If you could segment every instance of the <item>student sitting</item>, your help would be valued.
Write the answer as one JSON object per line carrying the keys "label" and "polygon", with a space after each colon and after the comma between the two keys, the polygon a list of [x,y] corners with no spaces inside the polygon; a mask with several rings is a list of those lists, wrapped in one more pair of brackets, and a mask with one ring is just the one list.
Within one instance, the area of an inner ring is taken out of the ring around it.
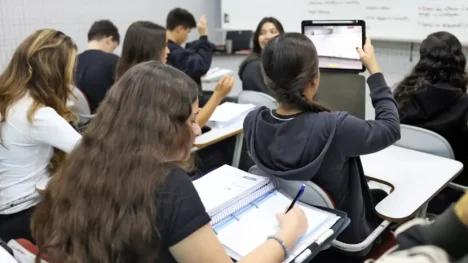
{"label": "student sitting", "polygon": [[35,32],[24,40],[15,51],[11,60],[5,70],[0,76],[0,238],[6,241],[18,238],[24,238],[31,239],[29,224],[31,214],[35,206],[39,202],[40,196],[36,190],[35,185],[38,181],[60,168],[66,154],[73,149],[81,137],[67,121],[72,116],[66,105],[67,99],[72,93],[71,88],[77,48],[71,38],[61,32],[49,29],[44,29]]}
{"label": "student sitting", "polygon": [[[61,170],[51,180],[42,201],[38,206],[32,218],[33,233],[41,252],[45,253],[56,262],[176,262],[183,263],[194,262],[215,263],[232,262],[209,224],[210,219],[193,184],[182,167],[190,167],[188,162],[194,138],[201,131],[195,119],[198,112],[197,86],[194,81],[177,69],[153,61],[137,65],[126,72],[112,88],[98,110],[95,119],[84,133],[82,143],[72,152]],[[307,227],[307,220],[302,210],[296,206],[286,214],[279,214],[279,230],[276,235],[290,251]],[[269,239],[239,262],[284,262],[285,251],[280,242],[274,239]]]}
{"label": "student sitting", "polygon": [[[213,50],[208,38],[207,22],[204,16],[201,17],[198,26],[193,15],[185,9],[175,8],[169,12],[166,21],[167,33],[169,41],[168,45],[171,52],[167,63],[182,71],[192,78],[199,86],[201,89],[201,77],[207,73],[211,65]],[[185,49],[181,46],[187,41],[190,31],[197,26],[200,37],[196,48],[189,48]]]}
{"label": "student sitting", "polygon": [[279,103],[277,111],[262,107],[248,114],[244,124],[244,129],[247,147],[253,160],[260,169],[270,174],[291,180],[310,180],[318,184],[329,194],[339,210],[345,211],[351,219],[351,224],[338,239],[347,243],[359,243],[368,237],[378,224],[374,208],[375,204],[372,199],[359,157],[360,155],[376,152],[389,146],[400,138],[400,133],[397,108],[394,99],[375,58],[374,49],[369,40],[365,43],[364,50],[358,49],[362,61],[371,75],[367,80],[371,93],[371,97],[376,113],[376,121],[365,121],[352,116],[345,112],[332,112],[313,101],[320,83],[319,60],[315,47],[310,39],[300,33],[287,33],[276,37],[266,44],[262,56],[262,63],[267,87],[273,92]]}
{"label": "student sitting", "polygon": [[435,132],[447,139],[453,149],[456,159],[464,164],[465,168],[455,181],[461,184],[468,185],[468,96],[467,92],[468,76],[466,69],[466,58],[462,50],[462,45],[455,36],[447,32],[438,32],[430,35],[422,42],[420,49],[420,59],[410,74],[401,81],[395,90],[394,95],[397,102],[401,123],[421,127]]}
{"label": "student sitting", "polygon": [[251,90],[271,94],[271,93],[265,85],[261,68],[261,52],[270,39],[280,34],[285,34],[282,24],[275,18],[271,17],[265,17],[259,23],[253,37],[253,49],[249,56],[241,63],[239,70],[239,76],[242,81],[243,90]]}
{"label": "student sitting", "polygon": [[78,88],[87,96],[91,112],[94,113],[100,103],[104,98],[108,90],[114,83],[116,65],[119,57],[113,53],[120,41],[120,36],[117,28],[110,20],[101,20],[93,23],[88,33],[88,49],[82,53],[78,55],[78,59],[75,76],[75,82]]}
{"label": "student sitting", "polygon": [[[167,45],[166,31],[164,27],[148,21],[138,21],[131,24],[127,31],[123,42],[122,53],[117,65],[116,75],[117,79],[133,66],[139,63],[154,60],[166,63],[170,51]],[[233,86],[233,77],[227,76],[219,81],[212,98],[205,106],[197,116],[197,120],[201,126],[205,125],[212,114],[221,101],[231,90]]]}

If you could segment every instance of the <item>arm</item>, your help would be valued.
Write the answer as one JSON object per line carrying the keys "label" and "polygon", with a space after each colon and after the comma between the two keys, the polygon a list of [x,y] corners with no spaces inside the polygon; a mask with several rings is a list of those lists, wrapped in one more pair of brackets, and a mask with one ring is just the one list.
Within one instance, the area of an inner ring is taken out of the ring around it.
{"label": "arm", "polygon": [[208,72],[211,65],[213,52],[210,44],[206,35],[200,36],[200,37],[197,49],[189,48],[183,49],[179,49],[172,54],[173,59],[172,60],[174,65],[173,66],[184,71],[188,75],[192,77],[200,77]]}
{"label": "arm", "polygon": [[215,110],[216,108],[221,102],[224,97],[222,97],[218,94],[215,91],[208,101],[200,111],[197,116],[196,120],[200,127],[204,127]]}
{"label": "arm", "polygon": [[[206,225],[201,228],[185,239],[169,249],[170,251],[178,263],[200,262],[213,263],[222,263],[233,262],[226,253],[223,247],[219,241],[210,225]],[[265,243],[253,251],[248,255],[238,262],[241,263],[261,263],[282,262],[285,257],[282,246],[277,241],[273,240],[267,240]]]}
{"label": "arm", "polygon": [[347,157],[352,157],[375,152],[385,148],[396,142],[400,137],[400,131],[399,118],[396,103],[389,88],[386,83],[382,73],[375,73],[369,77],[367,81],[371,92],[370,94],[375,110],[376,115],[375,120],[366,121],[347,114],[341,114],[337,134],[342,154]]}
{"label": "arm", "polygon": [[56,111],[49,107],[43,107],[38,109],[34,117],[32,127],[31,137],[36,140],[43,143],[50,145],[67,153],[71,152],[79,141],[81,140],[81,136],[66,120],[56,113]]}
{"label": "arm", "polygon": [[211,116],[217,107],[221,102],[229,93],[233,89],[234,79],[232,76],[224,76],[218,83],[216,87],[214,92],[208,101],[200,111],[197,117],[197,122],[201,128],[202,127],[205,126]]}

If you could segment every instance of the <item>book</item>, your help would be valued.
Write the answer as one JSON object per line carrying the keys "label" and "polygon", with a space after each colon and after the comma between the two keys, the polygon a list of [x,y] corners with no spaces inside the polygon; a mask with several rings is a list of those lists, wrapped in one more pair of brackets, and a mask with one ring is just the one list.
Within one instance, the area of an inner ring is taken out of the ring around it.
{"label": "book", "polygon": [[207,125],[214,128],[223,128],[232,124],[240,120],[243,120],[248,113],[252,110],[255,109],[255,105],[251,104],[240,104],[229,102],[225,102],[217,107],[209,119]]}
{"label": "book", "polygon": [[[251,174],[230,166],[224,165],[193,182],[208,213],[212,219],[211,224],[218,238],[232,258],[238,260],[244,257],[266,241],[267,237],[278,233],[279,227],[275,214],[284,212],[291,203],[293,198],[281,192],[281,190],[276,188],[274,181],[269,178]],[[337,214],[314,207],[299,201],[295,203],[302,208],[306,215],[308,223],[308,228],[306,232],[297,243],[290,255],[284,262],[291,262],[303,251],[337,223],[340,218]]]}

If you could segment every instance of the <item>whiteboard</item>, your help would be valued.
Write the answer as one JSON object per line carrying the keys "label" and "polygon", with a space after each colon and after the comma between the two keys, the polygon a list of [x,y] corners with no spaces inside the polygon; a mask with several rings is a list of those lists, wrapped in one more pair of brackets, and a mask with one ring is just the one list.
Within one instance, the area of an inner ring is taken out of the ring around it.
{"label": "whiteboard", "polygon": [[266,16],[272,16],[280,20],[287,32],[301,32],[301,20],[352,20],[361,19],[366,21],[366,34],[374,39],[394,41],[413,42],[420,42],[428,35],[437,31],[447,31],[457,36],[464,45],[468,45],[468,0],[288,0],[221,0],[222,28],[226,30],[254,30],[261,19]]}

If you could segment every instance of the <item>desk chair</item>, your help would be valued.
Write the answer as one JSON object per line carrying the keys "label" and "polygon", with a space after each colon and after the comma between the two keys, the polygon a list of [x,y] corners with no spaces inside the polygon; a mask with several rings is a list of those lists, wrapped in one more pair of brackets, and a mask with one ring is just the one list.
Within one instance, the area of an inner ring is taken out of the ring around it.
{"label": "desk chair", "polygon": [[[276,186],[290,196],[295,196],[302,183],[306,185],[306,190],[300,199],[303,202],[312,205],[330,208],[335,208],[335,204],[331,198],[321,187],[310,181],[291,181],[272,176],[260,170],[257,166],[253,166],[248,172],[257,175],[270,177],[275,180]],[[366,255],[373,247],[371,245],[384,231],[390,225],[390,221],[384,220],[365,240],[358,244],[348,244],[336,240],[332,241],[331,245],[340,251],[351,254],[360,255]],[[377,256],[373,256],[373,258],[378,258]]]}
{"label": "desk chair", "polygon": [[72,104],[71,109],[72,112],[78,116],[78,126],[83,126],[87,124],[95,115],[91,114],[91,112],[88,100],[86,96],[79,88],[75,87],[74,86],[72,90],[74,96],[69,97],[70,104]]}
{"label": "desk chair", "polygon": [[[278,105],[277,101],[269,95],[261,92],[253,91],[241,91],[238,96],[238,104],[252,104],[256,106],[256,107],[260,107],[264,106],[270,109],[277,109]],[[241,170],[248,171],[248,169],[254,165],[254,163],[251,159],[246,149],[247,149],[243,132],[237,136],[238,140],[236,141],[236,147],[238,147],[237,142],[242,143],[242,149],[240,152],[239,161],[237,162],[238,166]]]}
{"label": "desk chair", "polygon": [[277,109],[278,105],[277,101],[274,98],[267,94],[261,92],[251,91],[243,91],[239,93],[238,98],[238,103],[241,104],[252,104],[256,106],[257,107],[265,106],[268,108],[273,109]]}
{"label": "desk chair", "polygon": [[[455,159],[454,153],[450,145],[446,139],[440,135],[436,133],[429,130],[409,125],[402,124],[400,125],[401,133],[401,139],[394,144],[401,147],[418,151],[443,157],[450,159]],[[464,192],[468,190],[468,187],[450,182],[449,187],[459,191],[463,191]],[[419,213],[419,217],[425,217],[427,208],[427,202]]]}
{"label": "desk chair", "polygon": [[[35,263],[35,259],[37,254],[39,253],[39,250],[37,246],[36,246],[31,242],[25,239],[18,239],[14,240],[9,240],[8,245],[12,248],[14,255],[15,258],[18,263]],[[41,263],[49,263],[49,258],[45,255],[41,257]]]}

